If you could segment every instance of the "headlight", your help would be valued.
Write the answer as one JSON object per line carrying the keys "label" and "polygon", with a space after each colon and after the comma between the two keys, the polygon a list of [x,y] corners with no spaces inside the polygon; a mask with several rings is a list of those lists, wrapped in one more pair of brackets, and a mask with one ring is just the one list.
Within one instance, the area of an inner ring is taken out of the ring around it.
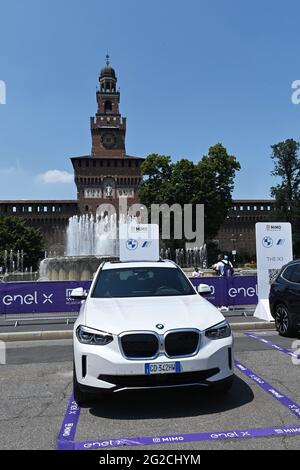
{"label": "headlight", "polygon": [[79,341],[84,344],[99,345],[106,345],[113,341],[113,337],[111,334],[97,330],[81,325],[79,325],[76,330],[76,335]]}
{"label": "headlight", "polygon": [[227,320],[224,321],[210,328],[205,331],[205,336],[213,340],[225,338],[231,336],[231,329]]}

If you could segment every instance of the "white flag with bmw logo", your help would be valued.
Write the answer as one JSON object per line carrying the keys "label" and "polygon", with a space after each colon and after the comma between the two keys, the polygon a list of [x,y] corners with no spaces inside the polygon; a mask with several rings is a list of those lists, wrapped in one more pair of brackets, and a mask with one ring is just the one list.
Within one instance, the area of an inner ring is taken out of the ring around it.
{"label": "white flag with bmw logo", "polygon": [[119,243],[120,261],[159,261],[159,229],[157,224],[140,224],[133,222],[130,224],[120,224],[119,231]]}
{"label": "white flag with bmw logo", "polygon": [[281,268],[284,265],[293,259],[292,248],[292,241],[291,224],[287,222],[270,222],[266,223],[256,223],[256,243],[257,265],[258,291],[259,302],[255,311],[254,316],[266,320],[272,321],[273,319],[270,313],[268,300],[270,287],[270,284]]}

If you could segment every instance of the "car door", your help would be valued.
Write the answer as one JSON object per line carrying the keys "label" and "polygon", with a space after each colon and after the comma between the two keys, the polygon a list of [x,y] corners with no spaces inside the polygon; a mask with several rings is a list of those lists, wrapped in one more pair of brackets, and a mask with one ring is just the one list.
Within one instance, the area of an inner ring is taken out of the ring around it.
{"label": "car door", "polygon": [[300,263],[296,263],[293,267],[294,269],[287,270],[288,268],[282,273],[282,277],[287,281],[285,289],[284,296],[290,312],[293,316],[296,315],[300,317]]}

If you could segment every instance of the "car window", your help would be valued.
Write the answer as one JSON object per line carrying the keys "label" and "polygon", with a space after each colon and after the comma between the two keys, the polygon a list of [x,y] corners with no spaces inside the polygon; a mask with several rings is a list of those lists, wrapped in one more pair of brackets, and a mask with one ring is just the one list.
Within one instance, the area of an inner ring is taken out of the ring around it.
{"label": "car window", "polygon": [[158,267],[148,268],[138,267],[136,268],[118,268],[101,270],[96,281],[91,297],[101,298],[118,297],[136,297],[159,296],[166,296],[197,295],[195,291],[183,273],[178,268],[162,268]]}
{"label": "car window", "polygon": [[291,282],[295,282],[300,283],[300,264],[294,264],[289,266],[283,271],[282,276],[283,278]]}
{"label": "car window", "polygon": [[291,274],[290,279],[291,281],[296,283],[300,283],[300,264],[296,264],[298,265],[295,265],[295,268]]}

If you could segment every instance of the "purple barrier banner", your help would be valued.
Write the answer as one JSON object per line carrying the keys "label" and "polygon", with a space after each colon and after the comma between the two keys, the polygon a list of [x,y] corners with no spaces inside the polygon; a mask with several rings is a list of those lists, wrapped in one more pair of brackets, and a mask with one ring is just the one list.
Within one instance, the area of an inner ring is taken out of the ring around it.
{"label": "purple barrier banner", "polygon": [[[22,282],[0,283],[0,314],[38,313],[73,312],[78,312],[80,308],[81,302],[70,298],[71,291],[77,287],[82,287],[86,290],[90,289],[91,281],[48,281],[44,282]],[[217,277],[191,278],[193,285],[197,286],[201,283],[208,284],[212,289],[212,294],[205,298],[217,306],[248,305],[257,304],[257,280],[256,276],[237,276],[229,278]]]}
{"label": "purple barrier banner", "polygon": [[27,282],[5,283],[0,283],[0,314],[38,313],[71,312],[78,312],[80,308],[81,302],[70,298],[71,291],[77,287],[82,287],[87,290],[90,289],[91,281],[50,281],[48,282]]}
{"label": "purple barrier banner", "polygon": [[191,278],[193,285],[197,286],[201,283],[209,285],[212,289],[212,294],[204,297],[215,305],[220,306],[249,305],[255,305],[258,303],[257,288],[257,276],[233,276],[231,277],[209,277]]}

